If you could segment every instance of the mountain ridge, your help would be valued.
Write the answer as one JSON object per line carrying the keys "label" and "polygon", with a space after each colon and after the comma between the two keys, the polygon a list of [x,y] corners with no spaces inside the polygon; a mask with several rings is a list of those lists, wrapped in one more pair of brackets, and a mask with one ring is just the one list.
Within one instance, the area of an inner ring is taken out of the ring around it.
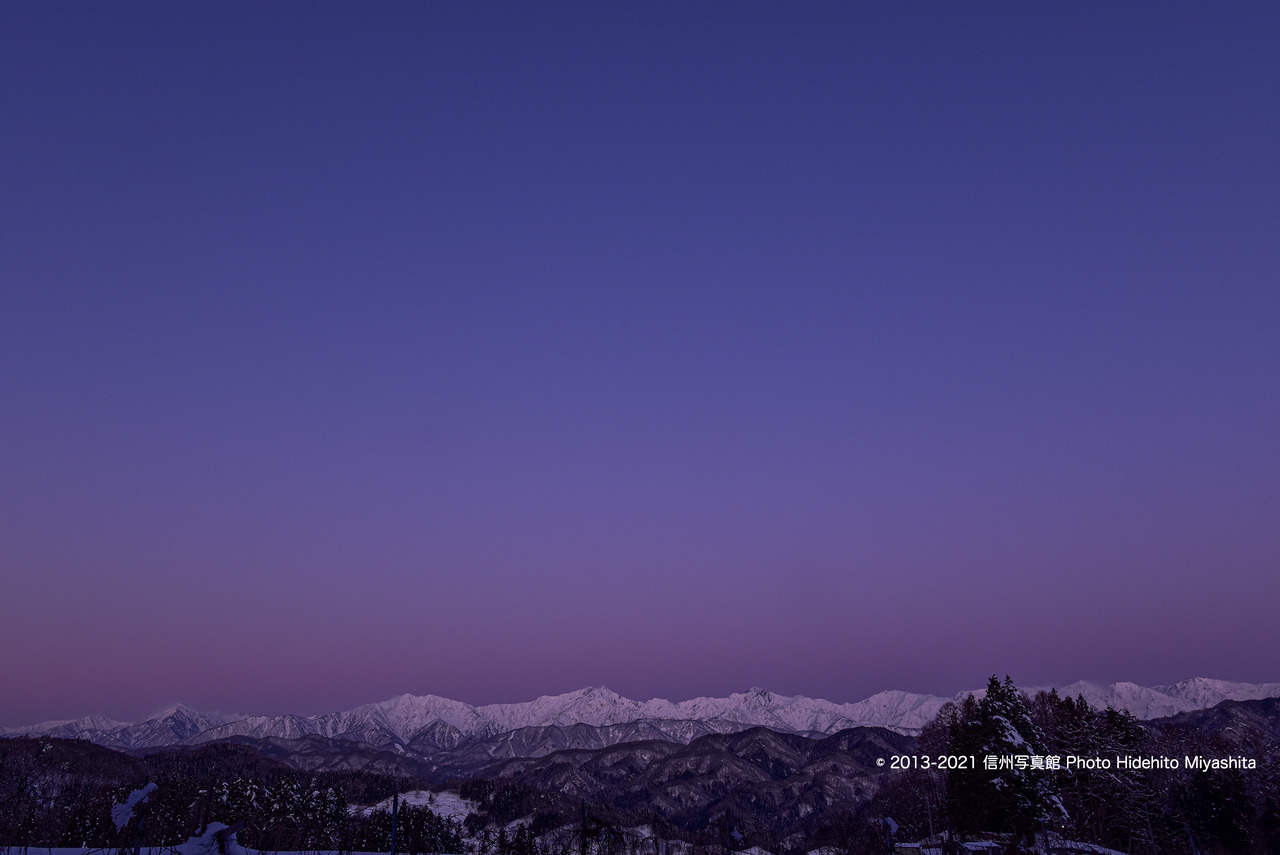
{"label": "mountain ridge", "polygon": [[[587,687],[558,695],[545,695],[531,701],[474,706],[439,696],[402,694],[380,702],[314,716],[258,716],[200,712],[181,703],[142,722],[118,722],[98,715],[0,730],[0,736],[43,735],[81,739],[124,750],[190,745],[237,738],[298,740],[313,737],[348,740],[421,757],[463,749],[478,757],[539,756],[563,748],[593,746],[642,738],[661,738],[683,743],[713,733],[734,733],[758,726],[801,735],[827,735],[852,727],[882,727],[904,734],[918,733],[945,703],[983,692],[964,692],[952,698],[899,691],[884,691],[858,702],[839,704],[821,699],[778,695],[758,687],[723,698],[700,697],[678,702],[657,698],[640,702],[601,687]],[[1253,700],[1280,696],[1280,683],[1244,683],[1194,678],[1168,686],[1144,687],[1123,681],[1103,686],[1083,681],[1058,688],[1059,695],[1082,696],[1093,706],[1126,709],[1144,721],[1204,709],[1225,700]]]}

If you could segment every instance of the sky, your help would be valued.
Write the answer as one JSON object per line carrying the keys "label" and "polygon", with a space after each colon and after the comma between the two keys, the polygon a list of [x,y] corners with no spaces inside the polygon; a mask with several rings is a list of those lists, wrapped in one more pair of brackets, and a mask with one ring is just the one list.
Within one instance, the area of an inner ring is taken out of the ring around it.
{"label": "sky", "polygon": [[950,695],[1008,673],[1018,685],[1127,680],[1150,686],[1194,677],[1280,681],[1280,55],[1280,5],[1261,3],[93,3],[5,4],[0,27],[0,726],[97,713],[131,721],[179,701],[210,711],[318,714],[409,693],[508,703],[600,684],[632,698],[720,696],[754,686],[843,702],[891,689]]}

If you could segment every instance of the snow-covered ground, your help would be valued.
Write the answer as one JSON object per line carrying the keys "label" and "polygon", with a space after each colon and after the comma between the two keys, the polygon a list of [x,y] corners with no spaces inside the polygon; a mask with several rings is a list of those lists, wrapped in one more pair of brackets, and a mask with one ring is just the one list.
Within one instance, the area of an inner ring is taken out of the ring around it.
{"label": "snow-covered ground", "polygon": [[[402,793],[399,797],[400,805],[426,806],[436,815],[461,821],[471,814],[479,811],[479,805],[472,801],[463,798],[456,791],[446,791],[436,792],[421,790]],[[391,811],[394,799],[388,798],[374,805],[360,808],[359,812],[366,816],[378,810]]]}

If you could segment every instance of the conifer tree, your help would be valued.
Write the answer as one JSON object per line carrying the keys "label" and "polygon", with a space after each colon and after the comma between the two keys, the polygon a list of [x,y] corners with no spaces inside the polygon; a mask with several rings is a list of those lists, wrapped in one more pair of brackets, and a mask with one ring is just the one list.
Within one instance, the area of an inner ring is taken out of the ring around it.
{"label": "conifer tree", "polygon": [[1007,675],[1003,683],[992,675],[982,702],[976,702],[971,696],[961,705],[952,725],[951,753],[975,756],[978,769],[954,771],[948,778],[948,791],[951,819],[961,832],[1010,832],[1026,836],[1061,823],[1065,816],[1052,772],[1034,765],[1033,757],[1044,758],[1044,739],[1038,727],[1033,723],[1021,694]]}

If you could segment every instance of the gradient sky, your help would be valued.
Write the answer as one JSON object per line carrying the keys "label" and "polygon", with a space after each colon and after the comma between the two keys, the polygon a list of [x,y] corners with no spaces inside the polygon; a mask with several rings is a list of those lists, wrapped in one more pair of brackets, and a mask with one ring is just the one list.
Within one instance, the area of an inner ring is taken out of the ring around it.
{"label": "gradient sky", "polygon": [[721,695],[753,686],[850,702],[891,687],[940,694],[980,687],[993,672],[1027,685],[1088,679],[1164,683],[1199,675],[1260,682],[1280,677],[1280,4],[1138,3],[276,3],[7,3],[0,21],[0,725],[98,713],[136,719],[172,703],[255,713],[321,713],[412,691],[488,704],[602,684],[631,697]]}

